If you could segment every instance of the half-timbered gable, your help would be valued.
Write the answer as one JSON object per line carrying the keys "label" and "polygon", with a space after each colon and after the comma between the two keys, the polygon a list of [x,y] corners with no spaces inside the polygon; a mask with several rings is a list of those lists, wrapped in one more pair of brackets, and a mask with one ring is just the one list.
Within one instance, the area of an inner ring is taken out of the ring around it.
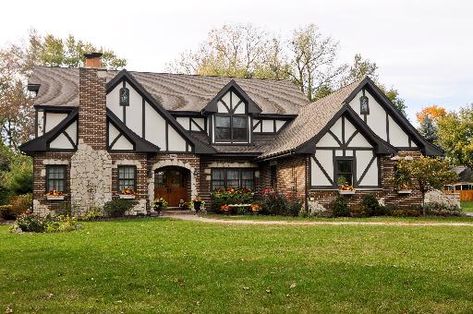
{"label": "half-timbered gable", "polygon": [[337,187],[337,181],[340,177],[344,177],[350,185],[357,187],[377,187],[380,185],[379,176],[379,165],[376,150],[376,141],[369,138],[363,130],[360,130],[355,127],[348,116],[344,115],[339,118],[335,122],[330,128],[315,144],[315,153],[310,156],[310,167],[311,171],[310,180],[311,186],[317,188],[332,188]]}

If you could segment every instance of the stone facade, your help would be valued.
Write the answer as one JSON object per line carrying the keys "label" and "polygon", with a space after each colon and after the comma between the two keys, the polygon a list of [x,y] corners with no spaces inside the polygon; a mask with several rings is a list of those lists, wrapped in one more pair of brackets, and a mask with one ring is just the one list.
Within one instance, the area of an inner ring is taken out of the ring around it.
{"label": "stone facade", "polygon": [[76,152],[72,155],[70,163],[70,197],[71,205],[76,209],[80,211],[86,211],[90,208],[95,207],[102,207],[104,204],[112,199],[112,160],[110,154],[105,150],[94,149],[90,146],[84,143],[80,137],[78,147]]}

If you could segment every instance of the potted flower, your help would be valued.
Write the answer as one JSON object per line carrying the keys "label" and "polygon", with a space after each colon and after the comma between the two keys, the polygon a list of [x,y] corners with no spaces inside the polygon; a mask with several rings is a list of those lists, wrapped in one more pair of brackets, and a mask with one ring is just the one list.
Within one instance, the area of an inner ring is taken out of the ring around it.
{"label": "potted flower", "polygon": [[228,214],[230,213],[230,209],[231,209],[229,205],[225,204],[221,205],[220,209],[224,214]]}
{"label": "potted flower", "polygon": [[158,213],[158,217],[160,214],[162,209],[163,209],[167,208],[168,204],[168,203],[163,197],[159,197],[155,199],[153,205],[153,209]]}
{"label": "potted flower", "polygon": [[339,194],[344,195],[350,195],[355,194],[355,190],[353,186],[349,184],[348,184],[347,180],[344,176],[340,176],[337,180],[337,182]]}
{"label": "potted flower", "polygon": [[121,199],[135,199],[135,192],[132,188],[128,187],[126,187],[120,192],[119,197]]}
{"label": "potted flower", "polygon": [[64,200],[64,193],[62,191],[58,191],[54,189],[46,193],[46,199],[50,201],[53,200]]}
{"label": "potted flower", "polygon": [[257,203],[254,203],[250,205],[250,209],[253,214],[258,214],[261,209],[261,205]]}
{"label": "potted flower", "polygon": [[193,203],[193,207],[196,212],[198,212],[205,207],[205,201],[202,200],[200,196],[195,197],[192,202]]}

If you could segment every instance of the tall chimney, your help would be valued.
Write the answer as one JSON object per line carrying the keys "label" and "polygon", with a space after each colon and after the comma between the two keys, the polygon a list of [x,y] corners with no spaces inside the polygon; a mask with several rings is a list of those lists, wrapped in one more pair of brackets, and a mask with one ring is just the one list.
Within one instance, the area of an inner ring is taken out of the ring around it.
{"label": "tall chimney", "polygon": [[102,60],[101,58],[103,54],[98,52],[91,52],[93,53],[88,53],[84,54],[85,60],[85,67],[88,68],[102,68]]}

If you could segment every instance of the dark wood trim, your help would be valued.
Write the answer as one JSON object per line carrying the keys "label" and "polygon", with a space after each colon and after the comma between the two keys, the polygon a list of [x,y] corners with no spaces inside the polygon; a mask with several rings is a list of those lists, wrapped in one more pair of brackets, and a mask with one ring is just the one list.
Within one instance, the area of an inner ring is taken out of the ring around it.
{"label": "dark wood trim", "polygon": [[145,117],[146,103],[144,97],[142,97],[142,137],[145,138],[146,134],[145,132],[146,128],[145,123],[146,125],[146,115]]}

